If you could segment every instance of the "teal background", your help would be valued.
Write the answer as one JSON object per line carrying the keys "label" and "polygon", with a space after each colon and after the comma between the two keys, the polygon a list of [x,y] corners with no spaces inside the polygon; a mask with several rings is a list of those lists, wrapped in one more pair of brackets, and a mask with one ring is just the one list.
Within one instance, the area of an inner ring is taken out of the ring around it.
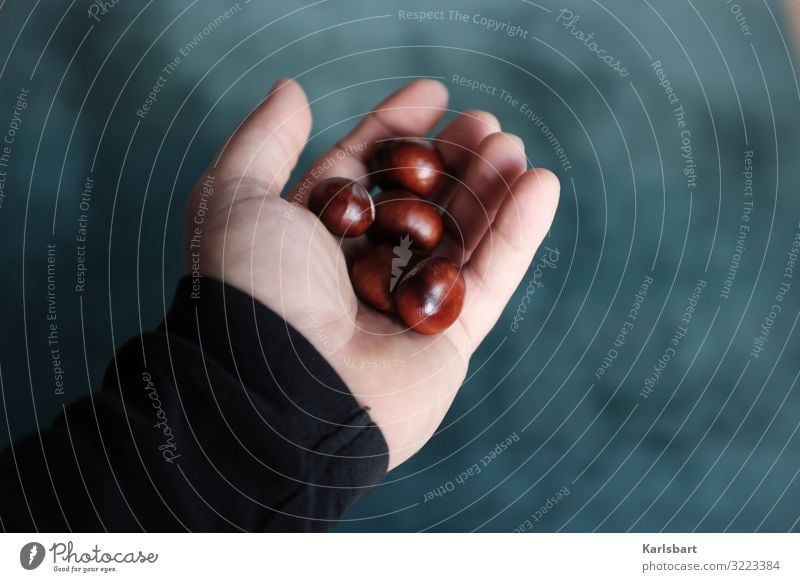
{"label": "teal background", "polygon": [[[569,2],[394,2],[241,3],[241,10],[198,45],[169,80],[146,120],[135,116],[163,67],[210,21],[232,5],[226,1],[150,3],[121,0],[95,23],[87,17],[89,2],[7,0],[0,8],[0,132],[5,132],[20,88],[30,88],[30,103],[13,146],[0,221],[3,283],[0,305],[1,445],[48,424],[65,403],[96,390],[114,347],[160,321],[180,273],[183,207],[189,189],[220,143],[280,75],[298,77],[314,103],[315,133],[299,166],[308,163],[378,101],[411,77],[440,77],[451,91],[449,119],[463,109],[486,108],[525,140],[531,165],[553,168],[562,181],[561,206],[546,245],[560,252],[554,268],[545,268],[517,331],[510,327],[534,269],[473,361],[470,376],[440,430],[428,446],[346,515],[338,531],[693,531],[798,531],[800,483],[797,317],[800,281],[794,280],[759,358],[750,351],[774,300],[798,226],[798,84],[792,64],[793,46],[778,2],[739,2],[751,34],[745,36],[725,1]],[[57,244],[58,304],[67,394],[54,397],[46,334],[47,243]],[[80,297],[72,291],[79,194],[89,172],[96,183],[89,213],[87,291]],[[454,74],[504,88],[540,115],[567,154],[572,169],[564,169],[543,132],[502,99],[452,84]],[[650,63],[660,60],[685,111],[698,176],[695,190],[687,189],[679,129]],[[522,27],[528,38],[509,37],[474,23],[401,21],[397,11],[423,8],[479,14]],[[728,300],[719,297],[734,252],[744,199],[744,151],[753,150],[754,208],[745,247]],[[686,335],[650,397],[640,397],[645,379],[670,343],[698,278],[708,282]],[[599,381],[594,374],[617,336],[644,276],[654,279],[635,325],[613,365]],[[555,20],[563,7],[581,16],[576,25],[631,72],[621,78]],[[519,438],[479,472],[455,481],[512,433]]]}

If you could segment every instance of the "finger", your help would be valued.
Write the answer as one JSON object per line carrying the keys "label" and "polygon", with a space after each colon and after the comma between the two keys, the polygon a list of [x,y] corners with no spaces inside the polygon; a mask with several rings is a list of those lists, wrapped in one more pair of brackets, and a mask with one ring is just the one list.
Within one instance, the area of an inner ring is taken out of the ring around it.
{"label": "finger", "polygon": [[440,192],[431,197],[431,202],[445,208],[450,198],[470,164],[475,157],[480,144],[488,135],[500,131],[500,121],[490,113],[479,110],[469,110],[463,112],[447,125],[439,135],[435,138],[434,143],[442,156],[450,178]]}
{"label": "finger", "polygon": [[[243,120],[217,154],[201,182],[209,175],[213,175],[217,184],[231,180],[257,185],[263,193],[279,194],[285,185],[308,138],[311,126],[311,113],[306,96],[302,88],[295,80],[281,78],[271,89],[266,99]],[[237,189],[228,189],[234,196]]]}
{"label": "finger", "polygon": [[493,115],[485,111],[477,110],[469,110],[463,112],[450,122],[435,139],[435,144],[442,156],[449,172],[459,176],[463,175],[480,144],[488,135],[500,131],[500,121]]}
{"label": "finger", "polygon": [[442,83],[429,79],[421,79],[406,85],[376,106],[356,127],[352,132],[323,154],[310,168],[290,193],[290,198],[301,204],[306,204],[308,195],[318,181],[335,176],[359,180],[369,185],[367,162],[377,141],[394,137],[413,136],[425,136],[437,124],[446,110],[448,98],[447,90]]}
{"label": "finger", "polygon": [[447,235],[444,239],[440,249],[441,254],[459,263],[468,261],[474,250],[483,238],[493,221],[498,210],[510,192],[511,186],[526,169],[527,163],[522,140],[514,134],[498,132],[486,137],[480,145],[463,181],[454,191],[445,210],[444,216]]}
{"label": "finger", "polygon": [[560,188],[558,178],[550,171],[543,169],[534,169],[526,172],[513,183],[510,195],[505,199],[491,227],[482,240],[464,270],[467,287],[467,302],[460,319],[475,349],[492,328],[525,274],[535,253],[551,226],[558,202]]}

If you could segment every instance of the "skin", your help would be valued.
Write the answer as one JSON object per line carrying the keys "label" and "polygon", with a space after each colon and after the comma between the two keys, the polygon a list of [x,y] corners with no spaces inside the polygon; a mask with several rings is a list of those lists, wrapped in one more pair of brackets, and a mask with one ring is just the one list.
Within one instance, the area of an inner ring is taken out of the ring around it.
{"label": "skin", "polygon": [[[403,330],[402,325],[358,302],[349,283],[343,246],[321,226],[317,218],[304,207],[306,190],[299,187],[326,158],[337,162],[315,179],[341,176],[362,181],[369,188],[367,164],[373,142],[391,137],[428,135],[446,111],[448,96],[445,86],[433,80],[418,80],[398,90],[365,116],[352,133],[338,141],[283,198],[279,197],[308,139],[311,128],[311,109],[299,83],[285,79],[277,82],[265,100],[238,126],[196,185],[187,208],[190,222],[195,215],[206,176],[214,175],[214,190],[202,234],[200,272],[247,292],[288,321],[323,354],[381,430],[389,448],[389,470],[407,460],[428,441],[442,421],[466,375],[470,357],[495,324],[507,302],[515,292],[555,215],[559,194],[559,181],[549,170],[528,168],[521,139],[501,131],[496,117],[480,110],[461,113],[435,139],[449,171],[458,178],[433,199],[447,211],[451,230],[432,254],[448,256],[462,265],[467,287],[465,305],[459,320],[441,335],[426,336]],[[359,363],[406,362],[403,368],[376,369]]]}
{"label": "skin", "polygon": [[785,0],[783,1],[790,31],[794,46],[795,56],[800,58],[800,3],[796,0]]}

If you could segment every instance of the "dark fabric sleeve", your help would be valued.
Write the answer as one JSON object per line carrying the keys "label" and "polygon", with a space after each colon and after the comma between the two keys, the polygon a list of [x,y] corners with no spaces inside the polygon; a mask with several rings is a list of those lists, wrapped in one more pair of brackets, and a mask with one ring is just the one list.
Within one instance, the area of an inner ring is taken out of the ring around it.
{"label": "dark fabric sleeve", "polygon": [[133,339],[117,353],[106,374],[103,389],[68,407],[51,429],[23,440],[0,455],[0,520],[5,530],[74,531],[320,531],[329,529],[347,508],[370,491],[385,475],[388,457],[384,437],[323,357],[279,316],[237,289],[210,278],[201,279],[197,288],[188,276],[180,282],[170,313],[157,331]]}

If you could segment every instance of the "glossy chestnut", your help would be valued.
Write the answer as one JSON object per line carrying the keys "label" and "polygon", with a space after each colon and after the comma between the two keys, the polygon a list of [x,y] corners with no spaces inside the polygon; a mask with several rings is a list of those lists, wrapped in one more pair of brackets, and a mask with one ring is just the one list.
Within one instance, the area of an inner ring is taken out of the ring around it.
{"label": "glossy chestnut", "polygon": [[377,145],[372,157],[372,166],[375,182],[384,189],[397,188],[403,188],[421,196],[426,197],[437,191],[444,179],[444,163],[440,154],[430,142],[418,139],[398,139],[382,142]]}
{"label": "glossy chestnut", "polygon": [[395,292],[395,304],[398,313],[406,324],[416,332],[429,335],[440,333],[446,329],[458,319],[463,306],[466,290],[465,280],[458,265],[443,257],[430,257],[421,261],[407,273],[397,286]]}
{"label": "glossy chestnut", "polygon": [[381,193],[375,199],[375,218],[369,234],[391,243],[397,243],[405,237],[410,237],[410,247],[416,250],[430,251],[436,247],[441,239],[443,231],[443,221],[436,206],[409,192],[401,190],[394,190]]}
{"label": "glossy chestnut", "polygon": [[350,280],[357,297],[370,306],[377,310],[392,313],[396,312],[394,297],[394,291],[397,285],[404,275],[426,256],[419,253],[415,253],[402,244],[395,246],[388,244],[383,243],[368,247],[356,256],[350,268]]}
{"label": "glossy chestnut", "polygon": [[372,199],[364,186],[357,182],[342,178],[331,178],[321,181],[312,189],[308,201],[308,208],[317,216],[330,232],[337,236],[354,237],[361,235],[369,228],[375,217],[375,209]]}

